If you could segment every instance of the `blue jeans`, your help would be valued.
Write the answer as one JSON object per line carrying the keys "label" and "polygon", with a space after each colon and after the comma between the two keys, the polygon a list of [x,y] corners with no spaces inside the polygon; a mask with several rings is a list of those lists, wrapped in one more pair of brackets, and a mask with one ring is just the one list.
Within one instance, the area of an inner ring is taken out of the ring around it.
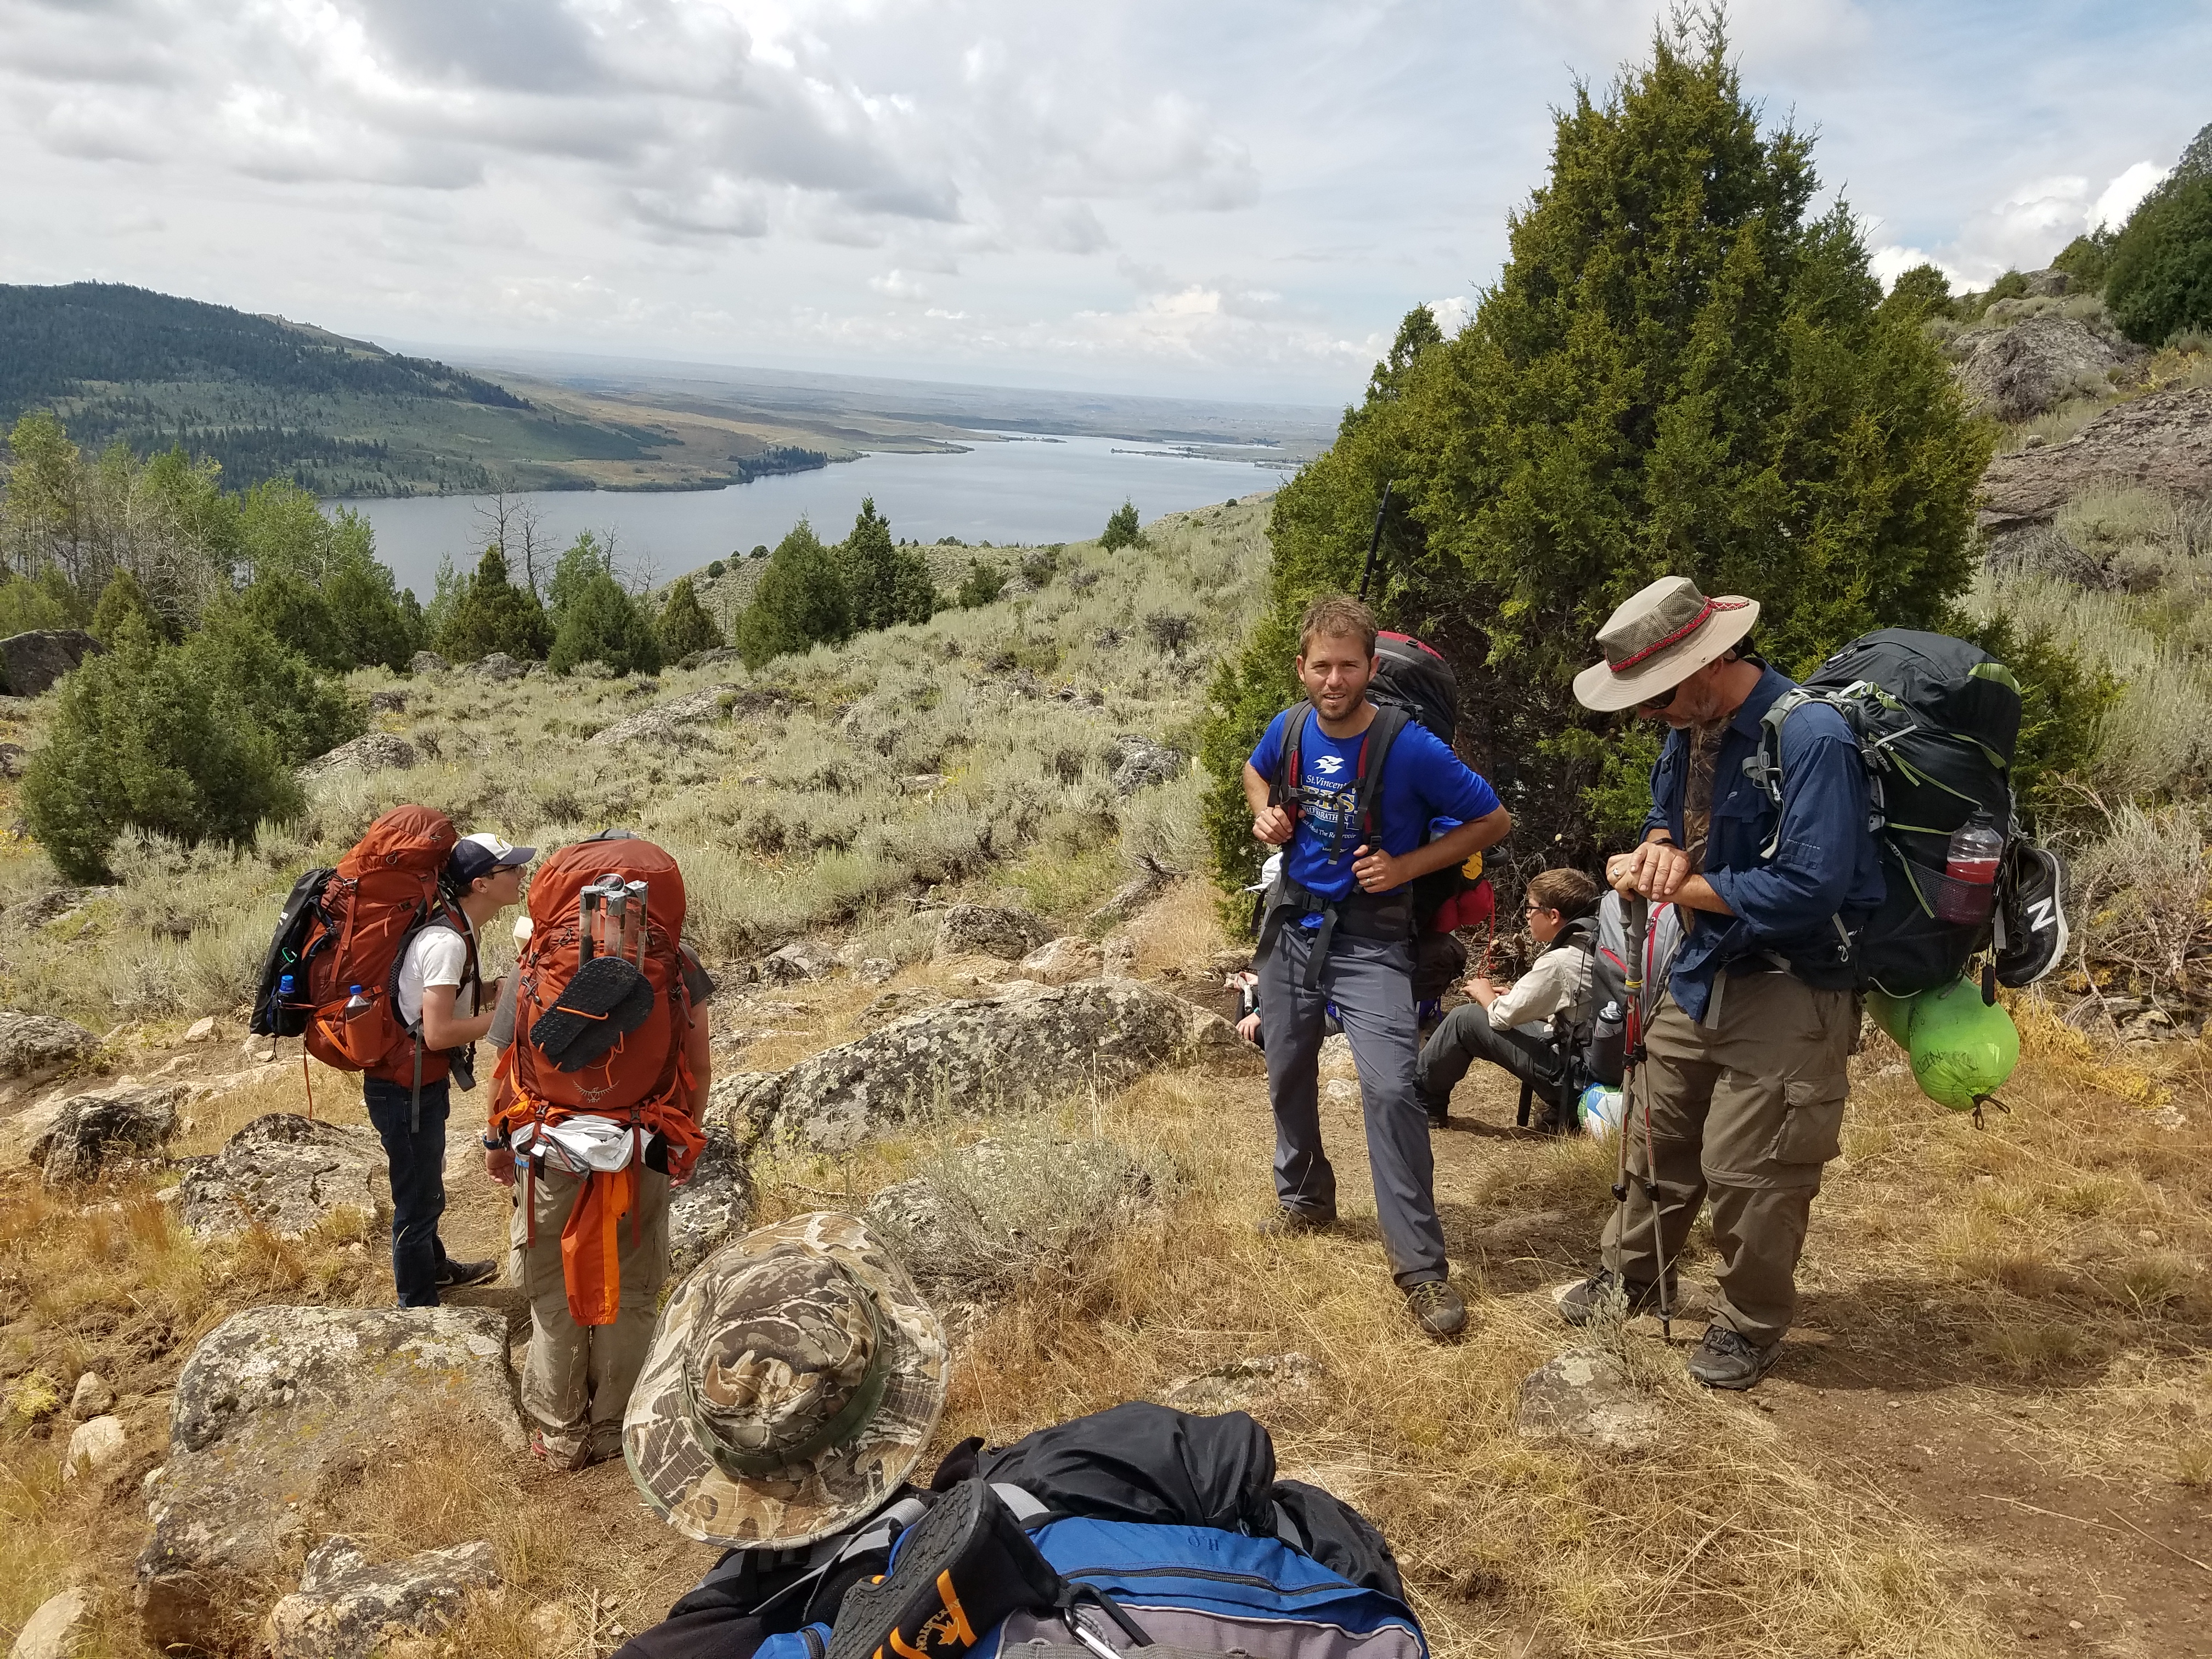
{"label": "blue jeans", "polygon": [[369,1115],[387,1153],[392,1200],[392,1266],[399,1306],[431,1308],[440,1304],[439,1283],[447,1261],[437,1228],[446,1201],[443,1177],[446,1125],[449,1109],[449,1085],[445,1079],[422,1085],[419,1129],[410,1130],[413,1085],[367,1076],[363,1091]]}

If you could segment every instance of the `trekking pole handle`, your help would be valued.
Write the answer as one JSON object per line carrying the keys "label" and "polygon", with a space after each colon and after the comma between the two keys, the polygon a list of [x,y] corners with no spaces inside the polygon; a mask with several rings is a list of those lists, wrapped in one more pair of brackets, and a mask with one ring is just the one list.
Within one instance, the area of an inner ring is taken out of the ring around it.
{"label": "trekking pole handle", "polygon": [[1393,487],[1393,481],[1386,480],[1385,487],[1379,502],[1358,596],[1361,602],[1364,604],[1376,566],[1381,538]]}

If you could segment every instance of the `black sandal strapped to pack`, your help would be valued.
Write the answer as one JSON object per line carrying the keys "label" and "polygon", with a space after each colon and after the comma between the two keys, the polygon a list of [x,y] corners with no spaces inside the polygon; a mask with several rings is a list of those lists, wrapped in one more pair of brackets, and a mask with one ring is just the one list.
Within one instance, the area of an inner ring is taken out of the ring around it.
{"label": "black sandal strapped to pack", "polygon": [[635,964],[620,957],[594,957],[578,969],[554,1004],[532,1025],[529,1040],[563,1073],[575,1073],[599,1060],[625,1035],[644,1024],[655,1003],[653,987]]}

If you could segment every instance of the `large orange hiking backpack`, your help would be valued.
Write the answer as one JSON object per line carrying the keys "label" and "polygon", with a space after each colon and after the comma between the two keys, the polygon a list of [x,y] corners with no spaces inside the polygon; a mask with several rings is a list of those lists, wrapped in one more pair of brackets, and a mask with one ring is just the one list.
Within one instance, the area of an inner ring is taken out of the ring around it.
{"label": "large orange hiking backpack", "polygon": [[[543,860],[528,893],[531,933],[517,963],[514,1036],[500,1063],[492,1121],[520,1155],[529,1242],[536,1242],[535,1185],[548,1128],[584,1115],[612,1121],[629,1130],[630,1153],[620,1170],[591,1169],[562,1234],[563,1274],[571,1315],[586,1327],[611,1323],[619,1310],[618,1230],[623,1216],[635,1214],[641,1170],[659,1156],[672,1178],[683,1179],[705,1141],[690,1114],[692,1079],[684,1057],[692,1018],[679,946],[687,900],[675,858],[655,845],[620,831],[563,848]],[[605,977],[619,1000],[574,994],[618,963],[619,971]],[[611,908],[607,897],[626,890],[622,906]]]}

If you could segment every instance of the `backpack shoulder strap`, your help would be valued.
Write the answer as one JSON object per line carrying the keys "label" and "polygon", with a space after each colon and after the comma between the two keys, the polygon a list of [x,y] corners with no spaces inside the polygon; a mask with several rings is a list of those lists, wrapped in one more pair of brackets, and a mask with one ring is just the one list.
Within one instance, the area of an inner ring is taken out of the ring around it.
{"label": "backpack shoulder strap", "polygon": [[1354,816],[1365,844],[1375,847],[1372,804],[1380,786],[1384,767],[1397,738],[1412,720],[1407,710],[1394,704],[1377,704],[1375,717],[1365,733],[1355,784],[1356,793]]}
{"label": "backpack shoulder strap", "polygon": [[1275,806],[1294,805],[1297,799],[1301,760],[1300,745],[1311,705],[1310,700],[1302,699],[1285,712],[1283,739],[1275,774],[1271,781],[1269,804]]}

